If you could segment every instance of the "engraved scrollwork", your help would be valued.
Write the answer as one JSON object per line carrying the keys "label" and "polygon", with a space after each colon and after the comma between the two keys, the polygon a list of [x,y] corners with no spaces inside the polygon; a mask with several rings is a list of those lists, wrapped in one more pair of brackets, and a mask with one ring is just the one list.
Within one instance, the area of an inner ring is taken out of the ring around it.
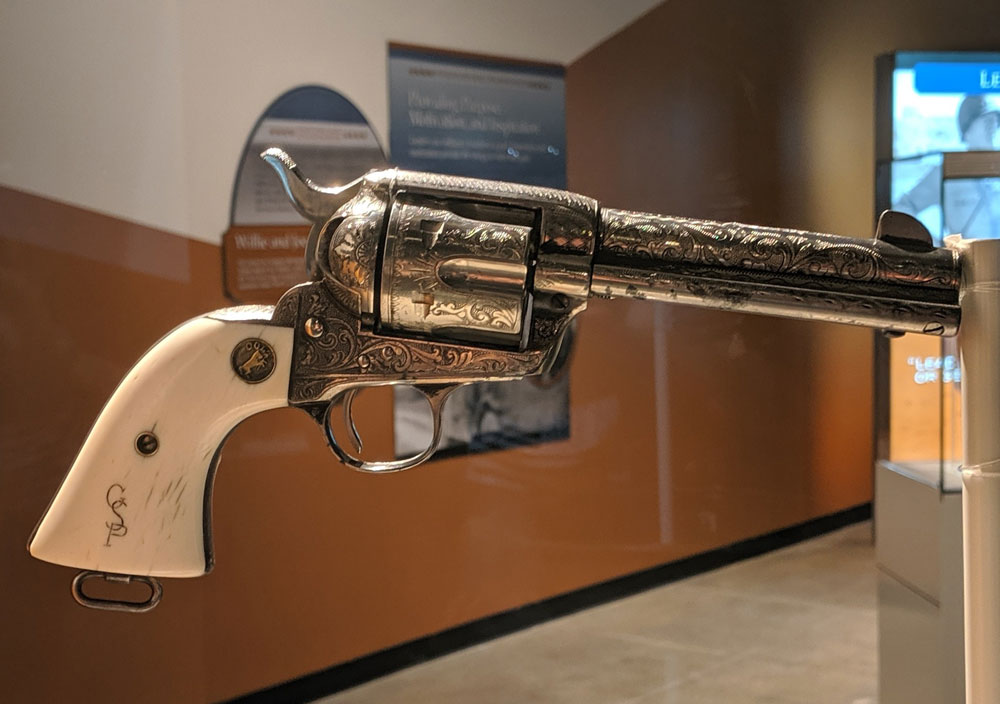
{"label": "engraved scrollwork", "polygon": [[541,344],[561,334],[566,327],[568,320],[564,317],[552,317],[541,315],[536,315],[532,321],[532,328],[533,338]]}
{"label": "engraved scrollwork", "polygon": [[342,367],[357,355],[357,343],[355,331],[346,323],[336,318],[328,318],[325,326],[326,330],[320,338],[312,340],[306,345],[302,345],[298,362],[305,367],[318,367],[334,369]]}
{"label": "engraved scrollwork", "polygon": [[[461,327],[466,337],[479,335],[494,341],[516,342],[520,337],[527,275],[527,260],[532,231],[529,215],[515,209],[514,222],[494,222],[488,218],[497,214],[496,209],[476,210],[471,204],[458,213],[435,202],[408,195],[394,204],[386,243],[387,259],[392,262],[391,268],[383,273],[381,292],[382,325],[395,332],[434,335],[443,328]],[[489,281],[485,288],[478,282]]]}
{"label": "engraved scrollwork", "polygon": [[387,183],[366,178],[358,195],[343,206],[325,226],[317,247],[316,256],[321,269],[329,281],[338,287],[333,289],[340,301],[348,305],[360,305],[362,311],[371,312],[373,308],[374,284],[378,246],[383,220],[388,202]]}
{"label": "engraved scrollwork", "polygon": [[399,184],[411,188],[424,188],[430,190],[442,190],[451,193],[472,195],[480,197],[508,200],[515,200],[522,203],[530,203],[560,205],[574,211],[596,213],[597,205],[593,199],[571,192],[551,188],[496,181],[401,170],[395,175]]}
{"label": "engraved scrollwork", "polygon": [[430,309],[430,315],[437,316],[446,316],[456,319],[461,323],[483,325],[501,330],[512,330],[516,328],[517,320],[515,313],[508,307],[501,307],[479,302],[474,302],[466,305],[447,303],[434,304]]}
{"label": "engraved scrollwork", "polygon": [[452,383],[477,380],[518,378],[537,372],[543,361],[543,352],[536,350],[517,352],[413,339],[387,337],[363,332],[358,318],[339,305],[326,284],[316,283],[303,287],[298,297],[300,304],[298,320],[316,318],[322,321],[322,334],[312,338],[304,325],[296,325],[295,350],[289,399],[292,404],[306,404],[322,399],[336,384],[355,383],[363,379],[378,383],[420,378]]}
{"label": "engraved scrollwork", "polygon": [[489,350],[438,345],[421,341],[409,341],[405,342],[378,340],[364,347],[359,357],[362,361],[359,371],[370,374],[405,374],[403,378],[415,374],[435,373],[441,375],[475,372],[485,372],[491,374],[500,374],[509,369],[508,355]]}
{"label": "engraved scrollwork", "polygon": [[377,235],[370,218],[349,217],[337,225],[331,234],[329,246],[329,254],[330,270],[340,282],[352,288],[367,286],[373,276],[376,247],[375,242]]}
{"label": "engraved scrollwork", "polygon": [[496,258],[511,261],[519,261],[524,259],[526,238],[511,227],[499,226],[495,224],[484,225],[473,227],[468,233],[457,231],[460,237],[467,240],[483,254],[491,255]]}
{"label": "engraved scrollwork", "polygon": [[866,241],[801,231],[659,216],[607,209],[603,212],[602,250],[597,258],[648,259],[730,269],[757,270],[783,275],[797,275],[896,285],[927,286],[956,290],[958,283],[958,268],[954,255],[946,249],[914,254],[884,242]]}
{"label": "engraved scrollwork", "polygon": [[587,269],[595,245],[598,216],[598,203],[594,199],[575,193],[556,189],[497,181],[405,171],[399,170],[395,176],[397,188],[419,192],[446,192],[457,197],[464,195],[480,201],[494,202],[526,209],[539,209],[542,214],[540,238],[540,262],[551,256],[578,256],[577,264]]}
{"label": "engraved scrollwork", "polygon": [[295,354],[296,368],[304,375],[320,370],[334,370],[345,367],[357,354],[357,336],[356,325],[351,324],[343,315],[330,314],[342,309],[332,301],[332,295],[326,287],[320,284],[312,284],[302,298],[300,320],[315,319],[323,321],[322,334],[316,338],[304,333],[300,328],[297,332]]}
{"label": "engraved scrollwork", "polygon": [[272,321],[276,324],[292,327],[295,324],[300,302],[300,295],[304,286],[299,285],[292,288],[285,292],[279,300],[275,307],[272,317]]}
{"label": "engraved scrollwork", "polygon": [[426,222],[440,229],[430,234],[424,248],[429,255],[435,250],[452,253],[461,252],[473,252],[486,258],[513,261],[523,261],[530,232],[529,227],[505,223],[489,222],[462,217],[445,209],[411,204],[401,207],[401,214],[398,228],[407,233],[420,232]]}
{"label": "engraved scrollwork", "polygon": [[401,374],[413,368],[413,361],[407,347],[403,344],[391,341],[377,341],[363,347],[360,353],[354,361],[342,369],[336,369],[332,371],[348,371],[355,369],[365,373]]}

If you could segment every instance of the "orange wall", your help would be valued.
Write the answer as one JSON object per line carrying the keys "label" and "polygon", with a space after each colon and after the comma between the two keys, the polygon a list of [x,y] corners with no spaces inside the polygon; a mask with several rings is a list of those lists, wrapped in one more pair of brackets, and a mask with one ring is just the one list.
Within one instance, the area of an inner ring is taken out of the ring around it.
{"label": "orange wall", "polygon": [[[790,163],[802,168],[813,163],[810,144],[788,142],[788,134],[802,118],[794,79],[798,48],[794,42],[799,22],[782,3],[754,3],[752,7],[738,0],[718,0],[708,3],[685,0],[663,4],[573,64],[567,76],[570,187],[625,208],[820,230],[871,237],[869,201],[857,204],[863,225],[847,230],[788,205]],[[719,491],[729,493],[729,503],[718,512],[770,510],[763,493],[752,492],[752,482],[783,481],[786,518],[804,519],[871,499],[872,332],[843,326],[780,321],[667,307],[661,314],[671,320],[666,368],[671,378],[670,446],[680,463],[719,474]],[[872,108],[852,115],[847,121],[873,121]],[[861,158],[859,168],[871,170],[871,161]],[[752,522],[742,523],[747,535],[752,534]]]}

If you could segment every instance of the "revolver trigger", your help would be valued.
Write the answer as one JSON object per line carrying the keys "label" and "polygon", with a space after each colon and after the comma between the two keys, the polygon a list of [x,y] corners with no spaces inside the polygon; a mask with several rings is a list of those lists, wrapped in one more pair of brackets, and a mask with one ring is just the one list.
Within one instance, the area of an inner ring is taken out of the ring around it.
{"label": "revolver trigger", "polygon": [[363,449],[363,442],[358,432],[352,413],[353,402],[358,393],[359,389],[353,388],[344,394],[344,422],[350,432],[350,438],[356,452],[360,453]]}
{"label": "revolver trigger", "polygon": [[371,461],[363,460],[341,447],[336,438],[331,423],[332,412],[335,406],[343,403],[344,421],[349,430],[354,451],[360,453],[363,445],[352,416],[353,401],[360,389],[356,387],[347,390],[333,399],[327,408],[323,421],[323,425],[329,446],[340,461],[357,470],[370,473],[380,473],[400,471],[414,467],[424,462],[434,454],[441,440],[442,414],[444,404],[449,394],[462,384],[431,384],[414,386],[425,396],[431,409],[433,421],[432,436],[428,447],[422,451],[409,457],[388,461]]}

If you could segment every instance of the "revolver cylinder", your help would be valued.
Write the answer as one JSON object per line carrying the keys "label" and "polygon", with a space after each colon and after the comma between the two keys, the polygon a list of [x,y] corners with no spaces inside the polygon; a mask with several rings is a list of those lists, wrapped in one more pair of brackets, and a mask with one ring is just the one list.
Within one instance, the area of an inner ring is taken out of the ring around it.
{"label": "revolver cylinder", "polygon": [[393,169],[368,173],[336,211],[313,221],[319,224],[312,239],[310,260],[314,278],[325,280],[338,300],[356,311],[368,330],[381,334],[526,351],[550,347],[588,300],[598,214],[595,200],[554,189]]}
{"label": "revolver cylinder", "polygon": [[437,203],[424,197],[403,195],[392,203],[381,268],[379,325],[386,333],[415,334],[473,342],[483,342],[519,347],[525,328],[529,255],[532,244],[533,215],[530,211],[515,208],[501,209],[465,203]]}

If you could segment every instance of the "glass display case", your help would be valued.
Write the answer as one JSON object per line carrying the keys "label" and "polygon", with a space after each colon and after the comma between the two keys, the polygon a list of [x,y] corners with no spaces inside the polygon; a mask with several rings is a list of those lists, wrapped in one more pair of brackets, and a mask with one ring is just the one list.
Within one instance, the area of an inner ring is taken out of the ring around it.
{"label": "glass display case", "polygon": [[[889,341],[888,370],[889,405],[888,454],[882,459],[895,469],[923,482],[933,484],[943,492],[961,492],[961,481],[959,469],[962,456],[961,415],[961,373],[956,339],[919,336],[907,336]],[[1000,238],[1000,151],[969,151],[940,154],[940,226],[943,233],[959,232],[968,237],[985,238]],[[989,119],[996,123],[998,116],[995,112]]]}
{"label": "glass display case", "polygon": [[[962,522],[962,374],[956,339],[917,335],[889,339],[879,335],[875,347],[877,461],[875,467],[875,523],[878,576],[880,698],[883,703],[961,701],[964,697]],[[879,58],[877,68],[876,155],[876,214],[891,207],[919,218],[939,246],[951,232],[970,237],[1000,237],[1000,157],[997,140],[1000,99],[996,86],[983,86],[1000,64],[1000,54],[902,52]]]}
{"label": "glass display case", "polygon": [[[1000,117],[1000,99],[988,68],[1000,62],[1000,54],[957,52],[940,53],[900,52],[879,58],[878,69],[876,212],[891,208],[909,213],[921,220],[939,246],[948,233],[961,233],[968,237],[1000,237],[1000,172],[998,168],[997,136]],[[960,492],[961,484],[958,470],[961,458],[961,373],[955,340],[911,335],[881,343],[876,372],[879,383],[879,460],[910,477],[946,492]]]}
{"label": "glass display case", "polygon": [[937,338],[925,336],[910,335],[889,341],[888,369],[889,399],[888,454],[880,459],[896,470],[924,483],[932,485],[944,492],[961,492],[961,481],[959,467],[961,459],[961,372],[955,338]]}

